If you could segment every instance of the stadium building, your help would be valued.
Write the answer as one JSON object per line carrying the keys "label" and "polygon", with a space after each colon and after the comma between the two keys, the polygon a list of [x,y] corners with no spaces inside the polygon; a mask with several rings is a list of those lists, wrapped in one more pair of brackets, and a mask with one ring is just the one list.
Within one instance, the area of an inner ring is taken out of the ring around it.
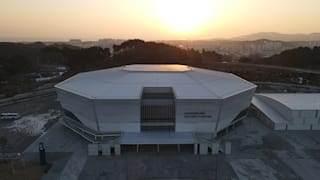
{"label": "stadium building", "polygon": [[99,149],[104,154],[110,154],[111,150],[120,155],[120,147],[127,145],[136,146],[148,144],[157,145],[159,151],[159,145],[167,144],[184,145],[194,145],[194,153],[206,154],[213,146],[211,140],[221,131],[231,126],[245,117],[255,91],[255,85],[233,74],[180,65],[129,65],[109,69],[80,73],[60,83],[55,86],[64,115],[63,124],[89,141],[89,154],[95,154]]}

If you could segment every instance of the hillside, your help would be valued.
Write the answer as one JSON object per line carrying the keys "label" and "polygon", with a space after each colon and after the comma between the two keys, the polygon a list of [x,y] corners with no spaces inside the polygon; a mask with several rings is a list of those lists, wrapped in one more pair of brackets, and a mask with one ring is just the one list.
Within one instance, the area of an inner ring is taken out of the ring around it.
{"label": "hillside", "polygon": [[260,32],[258,33],[257,33],[246,35],[241,36],[233,38],[232,39],[232,40],[243,41],[252,41],[262,39],[267,39],[277,41],[277,40],[280,41],[320,41],[320,33],[302,34],[285,34],[274,32]]}
{"label": "hillside", "polygon": [[305,47],[301,47],[295,49],[283,51],[282,53],[266,58],[264,58],[244,57],[240,59],[240,62],[263,64],[281,66],[309,69],[320,69],[320,47],[309,48]]}
{"label": "hillside", "polygon": [[320,46],[320,41],[286,41],[270,40],[263,38],[262,39],[252,40],[236,41],[238,40],[193,40],[191,41],[187,40],[167,41],[163,41],[163,42],[176,46],[184,48],[192,48],[198,50],[202,50],[202,49],[214,51],[220,54],[227,54],[234,57],[235,59],[242,56],[259,55],[263,57],[269,57],[273,55],[278,54],[286,50],[292,49],[300,47],[308,47],[312,48],[316,46]]}
{"label": "hillside", "polygon": [[114,45],[113,49],[114,51],[113,61],[121,64],[140,63],[148,63],[146,64],[155,63],[169,63],[190,64],[194,64],[201,63],[201,55],[199,52],[192,49],[183,49],[173,46],[162,43],[150,42],[145,42],[141,40],[130,40],[125,42],[120,45]]}
{"label": "hillside", "polygon": [[[212,51],[205,51],[201,52],[191,49],[183,49],[162,43],[148,42],[136,39],[126,41],[119,45],[113,45],[113,55],[109,48],[93,47],[87,48],[83,48],[72,46],[65,44],[55,44],[47,45],[43,43],[0,43],[0,94],[14,94],[36,88],[47,82],[55,82],[68,77],[79,72],[83,72],[88,71],[129,64],[146,63],[144,64],[174,63],[192,65],[199,64],[203,62],[222,61],[225,57]],[[68,71],[61,74],[57,69],[62,67]],[[38,81],[47,81],[42,83]]]}
{"label": "hillside", "polygon": [[[56,44],[48,46],[42,43],[31,43],[27,44],[19,43],[0,43],[0,96],[9,96],[14,94],[32,90],[51,80],[55,81],[59,80],[62,72],[58,72],[58,68],[64,68],[69,71],[61,78],[65,78],[77,72],[106,68],[107,66],[106,62],[110,59],[110,53],[109,49],[104,49],[99,47],[95,47],[84,49],[62,44]],[[46,80],[46,82],[39,82],[44,80]]]}

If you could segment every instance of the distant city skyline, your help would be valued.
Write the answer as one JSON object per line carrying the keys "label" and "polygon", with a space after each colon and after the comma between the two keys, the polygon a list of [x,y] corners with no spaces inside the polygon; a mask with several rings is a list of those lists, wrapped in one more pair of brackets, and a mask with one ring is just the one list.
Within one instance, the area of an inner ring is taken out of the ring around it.
{"label": "distant city skyline", "polygon": [[53,1],[47,0],[30,0],[26,1],[16,0],[2,0],[0,3],[0,41],[66,41],[70,39],[92,40],[96,40],[104,38],[125,39],[138,38],[148,40],[200,39],[225,38],[230,38],[253,33],[262,32],[276,32],[288,34],[304,33],[304,34],[320,32],[320,13],[319,9],[320,5],[320,0],[283,0],[279,1],[275,0],[197,0],[123,0],[119,1],[113,0],[96,0],[92,1],[82,0],[57,0]]}

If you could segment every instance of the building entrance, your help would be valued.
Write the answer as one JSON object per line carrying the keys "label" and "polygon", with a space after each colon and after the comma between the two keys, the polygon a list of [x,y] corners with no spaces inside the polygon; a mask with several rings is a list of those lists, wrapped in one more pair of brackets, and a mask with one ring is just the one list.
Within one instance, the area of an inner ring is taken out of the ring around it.
{"label": "building entrance", "polygon": [[172,87],[144,87],[143,91],[141,103],[141,131],[175,131],[175,98]]}

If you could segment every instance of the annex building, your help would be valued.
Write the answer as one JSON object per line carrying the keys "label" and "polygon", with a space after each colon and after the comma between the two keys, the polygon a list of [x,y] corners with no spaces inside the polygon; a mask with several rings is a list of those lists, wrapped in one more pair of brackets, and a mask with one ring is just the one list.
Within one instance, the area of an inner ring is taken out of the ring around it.
{"label": "annex building", "polygon": [[135,145],[152,144],[158,145],[167,144],[185,144],[194,145],[194,153],[206,154],[212,146],[210,139],[214,138],[219,132],[235,123],[245,116],[250,104],[256,88],[255,85],[233,74],[180,65],[129,65],[119,67],[89,72],[80,73],[60,83],[55,86],[64,115],[63,124],[92,143],[89,147],[89,152],[95,153],[96,149],[101,149],[103,154],[109,154],[111,150],[119,154],[121,146],[128,145]]}
{"label": "annex building", "polygon": [[320,130],[320,93],[271,93],[269,94],[256,94],[252,102],[253,105],[256,110],[258,116],[264,123],[270,127],[275,130]]}

